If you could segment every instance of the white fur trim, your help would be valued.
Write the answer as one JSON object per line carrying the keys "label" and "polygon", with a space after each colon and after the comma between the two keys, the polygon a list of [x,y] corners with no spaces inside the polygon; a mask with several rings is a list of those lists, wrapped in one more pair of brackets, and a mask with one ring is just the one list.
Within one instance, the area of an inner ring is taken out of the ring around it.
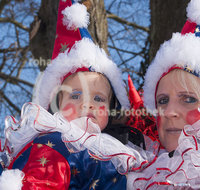
{"label": "white fur trim", "polygon": [[7,170],[3,171],[2,175],[0,177],[0,190],[21,190],[22,186],[23,186],[22,181],[24,177],[24,173],[21,171],[17,169],[13,170]]}
{"label": "white fur trim", "polygon": [[190,68],[198,73],[200,72],[200,38],[191,33],[183,35],[180,34],[180,33],[177,33],[173,34],[172,39],[166,42],[162,45],[161,46],[156,55],[155,58],[152,63],[149,67],[145,76],[144,91],[144,102],[146,107],[151,110],[155,110],[155,92],[157,83],[164,72],[167,72],[172,66],[176,65],[182,67],[189,66]]}
{"label": "white fur trim", "polygon": [[86,29],[89,23],[89,12],[88,14],[87,9],[84,5],[77,3],[76,3],[69,7],[67,7],[62,11],[63,17],[63,25],[65,25],[68,30],[73,30],[77,28],[82,28],[85,27]]}
{"label": "white fur trim", "polygon": [[35,95],[36,99],[33,101],[40,105],[46,109],[48,109],[49,104],[52,100],[55,94],[54,93],[61,84],[61,80],[63,76],[70,72],[75,72],[77,68],[87,67],[88,68],[91,66],[95,71],[104,74],[108,78],[121,105],[125,108],[129,108],[129,102],[128,100],[124,82],[123,82],[121,73],[116,64],[115,64],[109,59],[104,50],[95,45],[91,40],[87,38],[83,38],[83,39],[75,43],[69,53],[67,49],[64,53],[60,53],[52,62],[46,69],[40,82],[36,86],[36,90],[37,94]]}
{"label": "white fur trim", "polygon": [[200,0],[191,0],[189,4],[188,5],[186,11],[187,9],[187,17],[193,22],[194,22],[199,25],[200,23]]}

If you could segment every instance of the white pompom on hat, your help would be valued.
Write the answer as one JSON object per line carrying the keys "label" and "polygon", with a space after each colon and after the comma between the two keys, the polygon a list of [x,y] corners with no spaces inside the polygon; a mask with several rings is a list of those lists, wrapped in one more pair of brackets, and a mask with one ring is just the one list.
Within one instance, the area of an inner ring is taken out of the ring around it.
{"label": "white pompom on hat", "polygon": [[67,7],[62,11],[63,16],[63,23],[67,28],[69,30],[73,30],[77,28],[87,28],[89,23],[89,12],[88,14],[87,9],[84,5],[77,3],[73,4],[71,5],[73,6]]}
{"label": "white pompom on hat", "polygon": [[0,177],[0,189],[3,190],[21,190],[23,185],[22,181],[24,177],[25,174],[20,170],[16,169],[12,170],[7,170],[3,171]]}
{"label": "white pompom on hat", "polygon": [[125,88],[125,84],[122,79],[122,75],[116,64],[108,57],[103,49],[94,44],[86,28],[89,22],[89,16],[84,5],[78,3],[72,0],[60,0],[59,4],[57,24],[56,33],[56,38],[52,58],[52,63],[48,65],[46,69],[38,81],[35,88],[34,97],[33,101],[48,110],[50,104],[54,97],[57,92],[56,91],[61,85],[64,79],[71,74],[81,71],[91,71],[101,73],[106,76],[109,81],[120,104],[124,108],[129,108],[129,102]]}
{"label": "white pompom on hat", "polygon": [[150,112],[155,113],[156,107],[155,96],[158,84],[161,78],[169,72],[174,69],[182,69],[195,75],[200,77],[200,18],[200,0],[191,0],[187,8],[187,13],[188,19],[185,24],[183,28],[181,33],[174,33],[169,41],[164,42],[161,46],[156,55],[154,59],[149,67],[145,76],[144,89],[144,103],[147,108]]}

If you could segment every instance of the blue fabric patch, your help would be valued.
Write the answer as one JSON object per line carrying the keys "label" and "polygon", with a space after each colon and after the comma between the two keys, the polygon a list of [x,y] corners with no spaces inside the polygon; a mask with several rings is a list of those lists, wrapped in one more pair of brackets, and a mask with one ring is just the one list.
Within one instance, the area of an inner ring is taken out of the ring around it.
{"label": "blue fabric patch", "polygon": [[95,69],[91,66],[88,68],[90,72],[95,72]]}
{"label": "blue fabric patch", "polygon": [[192,74],[198,77],[200,77],[200,73],[198,71],[198,73],[195,71],[191,69],[187,66],[183,68],[183,70]]}
{"label": "blue fabric patch", "polygon": [[197,25],[195,31],[195,35],[196,37],[200,37],[200,25]]}
{"label": "blue fabric patch", "polygon": [[0,165],[0,176],[3,171],[3,168],[1,164]]}
{"label": "blue fabric patch", "polygon": [[67,149],[66,148],[66,147],[62,140],[61,135],[61,133],[57,132],[52,132],[54,133],[50,133],[43,135],[42,135],[38,137],[34,140],[34,144],[36,143],[43,144],[47,144],[49,139],[55,146],[52,148],[54,149],[66,158],[68,157],[70,153],[67,151],[62,151]]}
{"label": "blue fabric patch", "polygon": [[18,169],[22,170],[25,166],[28,160],[31,150],[32,146],[30,147],[22,153],[23,154],[19,156],[14,163],[12,169]]}
{"label": "blue fabric patch", "polygon": [[93,41],[91,36],[86,28],[79,28],[80,33],[82,38],[85,38],[83,37],[88,38]]}

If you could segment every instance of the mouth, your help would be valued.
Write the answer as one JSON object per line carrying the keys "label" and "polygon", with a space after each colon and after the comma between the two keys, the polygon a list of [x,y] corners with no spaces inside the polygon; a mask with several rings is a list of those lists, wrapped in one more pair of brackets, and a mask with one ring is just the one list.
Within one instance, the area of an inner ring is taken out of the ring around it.
{"label": "mouth", "polygon": [[170,128],[166,129],[166,132],[172,134],[180,134],[182,130],[183,129],[177,128]]}
{"label": "mouth", "polygon": [[95,114],[89,113],[85,116],[92,119],[96,119],[94,115]]}

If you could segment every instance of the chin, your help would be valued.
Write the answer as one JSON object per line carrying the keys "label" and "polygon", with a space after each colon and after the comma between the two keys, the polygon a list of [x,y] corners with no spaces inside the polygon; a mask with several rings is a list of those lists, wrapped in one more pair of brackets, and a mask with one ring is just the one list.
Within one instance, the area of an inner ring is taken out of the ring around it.
{"label": "chin", "polygon": [[96,119],[91,117],[89,117],[93,123],[98,124]]}
{"label": "chin", "polygon": [[172,151],[176,150],[176,149],[178,145],[179,144],[171,146],[170,147],[166,147],[166,149],[168,152],[172,152]]}

